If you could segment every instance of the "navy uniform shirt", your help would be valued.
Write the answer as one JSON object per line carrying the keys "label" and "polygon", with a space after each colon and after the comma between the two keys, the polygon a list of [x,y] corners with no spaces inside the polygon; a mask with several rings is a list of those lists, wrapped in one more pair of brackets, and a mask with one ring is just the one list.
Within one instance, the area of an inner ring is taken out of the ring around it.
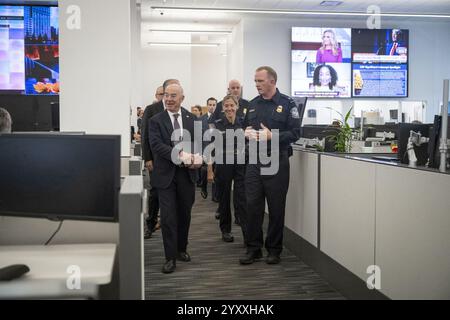
{"label": "navy uniform shirt", "polygon": [[[224,114],[222,103],[222,101],[220,101],[217,105],[215,110],[213,114],[210,117],[208,121],[209,124],[213,124],[216,120],[221,118]],[[240,98],[238,102],[239,103],[239,107],[236,114],[236,117],[244,117],[246,113],[250,103],[247,100]]]}
{"label": "navy uniform shirt", "polygon": [[252,100],[244,118],[244,129],[250,126],[257,130],[261,130],[261,124],[264,124],[269,130],[278,129],[279,131],[279,136],[280,152],[289,150],[291,152],[290,144],[298,140],[300,136],[300,121],[298,109],[293,99],[286,95],[280,93],[277,88],[275,95],[271,99],[267,100],[260,95]]}
{"label": "navy uniform shirt", "polygon": [[[226,130],[241,130],[241,134],[244,135],[244,129],[243,125],[244,119],[244,114],[239,115],[241,116],[236,115],[236,118],[234,123],[229,122],[224,113],[219,114],[219,118],[214,121],[215,129],[221,131],[223,138],[223,150],[221,150],[223,154],[231,153],[235,155],[240,154],[245,152],[245,141],[240,145],[235,137],[234,141],[227,142],[226,135]],[[226,150],[227,143],[234,145],[230,150]],[[215,156],[221,156],[219,153]]]}

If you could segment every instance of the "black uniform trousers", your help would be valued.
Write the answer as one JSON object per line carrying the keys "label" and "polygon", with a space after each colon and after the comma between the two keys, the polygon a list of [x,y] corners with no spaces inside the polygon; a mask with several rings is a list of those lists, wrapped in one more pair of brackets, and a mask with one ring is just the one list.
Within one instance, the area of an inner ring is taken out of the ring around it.
{"label": "black uniform trousers", "polygon": [[245,164],[216,164],[216,175],[218,187],[221,192],[219,199],[220,227],[222,233],[227,233],[231,232],[232,221],[230,199],[231,201],[231,190],[233,180],[234,182],[234,186],[233,201],[240,215],[242,231],[245,243],[247,238],[247,233],[246,229],[247,225],[246,213],[245,186]]}
{"label": "black uniform trousers", "polygon": [[246,169],[245,185],[247,200],[247,233],[248,239],[247,248],[250,253],[259,250],[263,247],[263,232],[262,228],[265,209],[265,200],[267,200],[269,215],[269,223],[265,243],[265,247],[270,254],[279,255],[283,247],[283,235],[285,211],[286,198],[289,185],[289,158],[288,154],[283,152],[280,156],[279,163],[279,171],[274,175],[261,176],[261,165],[257,164],[249,164]]}
{"label": "black uniform trousers", "polygon": [[195,198],[195,185],[191,180],[187,168],[177,167],[173,180],[167,188],[163,189],[158,189],[158,193],[160,206],[161,227],[163,239],[166,260],[174,260],[179,252],[186,252],[188,241],[188,237],[191,218],[191,211]]}
{"label": "black uniform trousers", "polygon": [[148,211],[147,226],[149,231],[153,232],[156,225],[157,224],[159,207],[158,193],[157,189],[152,186],[151,185],[151,180],[150,183],[150,188],[148,196]]}

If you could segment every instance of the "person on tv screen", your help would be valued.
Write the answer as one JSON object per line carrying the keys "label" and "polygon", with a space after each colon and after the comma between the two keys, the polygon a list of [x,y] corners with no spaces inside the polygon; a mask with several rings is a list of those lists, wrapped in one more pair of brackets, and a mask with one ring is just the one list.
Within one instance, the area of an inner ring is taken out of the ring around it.
{"label": "person on tv screen", "polygon": [[392,29],[392,31],[391,35],[392,41],[391,45],[387,48],[387,50],[386,54],[391,56],[396,55],[406,55],[406,46],[404,42],[403,35],[402,31],[399,29]]}
{"label": "person on tv screen", "polygon": [[337,62],[342,62],[342,51],[336,39],[334,31],[330,29],[328,29],[323,32],[322,41],[322,46],[317,50],[316,57],[316,63]]}
{"label": "person on tv screen", "polygon": [[321,92],[333,92],[336,96],[345,95],[346,91],[346,88],[338,85],[338,75],[335,69],[331,66],[322,64],[322,65],[317,66],[314,72],[313,78],[313,82],[310,86],[310,91]]}

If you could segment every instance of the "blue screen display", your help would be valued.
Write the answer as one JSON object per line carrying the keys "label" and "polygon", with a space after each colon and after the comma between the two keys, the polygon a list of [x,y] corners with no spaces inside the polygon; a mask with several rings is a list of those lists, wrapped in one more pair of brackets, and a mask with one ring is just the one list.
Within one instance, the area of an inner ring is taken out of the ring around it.
{"label": "blue screen display", "polygon": [[47,6],[10,6],[2,5],[0,9],[0,94],[54,95],[59,93],[59,51],[58,38],[59,34],[58,15],[58,8]]}

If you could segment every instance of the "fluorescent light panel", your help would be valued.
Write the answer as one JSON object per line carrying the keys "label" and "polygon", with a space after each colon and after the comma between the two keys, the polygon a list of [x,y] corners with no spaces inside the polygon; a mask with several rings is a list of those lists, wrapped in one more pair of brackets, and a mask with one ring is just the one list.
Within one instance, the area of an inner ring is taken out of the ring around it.
{"label": "fluorescent light panel", "polygon": [[232,32],[233,31],[221,30],[179,30],[161,29],[149,29],[149,31],[154,32],[160,32],[179,33],[185,33],[204,34],[231,34]]}
{"label": "fluorescent light panel", "polygon": [[[209,12],[230,13],[246,13],[269,14],[299,15],[325,15],[334,16],[338,15],[343,16],[374,16],[374,13],[358,12],[344,12],[316,11],[306,11],[284,10],[269,10],[247,9],[221,8],[208,8],[186,7],[164,6],[151,6],[151,9],[155,10],[178,11]],[[377,16],[388,17],[400,17],[423,18],[450,18],[450,15],[431,14],[401,13],[381,13]]]}
{"label": "fluorescent light panel", "polygon": [[178,47],[182,46],[199,47],[217,47],[221,44],[217,43],[183,43],[157,42],[149,42],[148,44],[151,46],[174,46]]}
{"label": "fluorescent light panel", "polygon": [[337,6],[343,3],[342,1],[323,1],[319,4],[322,6]]}

